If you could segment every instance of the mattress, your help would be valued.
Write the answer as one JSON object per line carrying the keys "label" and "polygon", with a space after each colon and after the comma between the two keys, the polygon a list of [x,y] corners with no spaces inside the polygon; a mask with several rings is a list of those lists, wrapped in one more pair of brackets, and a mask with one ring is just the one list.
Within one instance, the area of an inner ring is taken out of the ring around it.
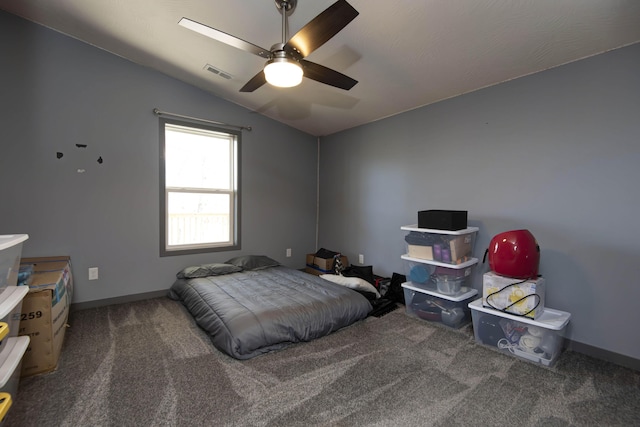
{"label": "mattress", "polygon": [[182,302],[200,327],[206,331],[215,347],[236,359],[248,359],[267,352],[284,348],[294,343],[309,341],[324,336],[367,317],[372,308],[367,298],[355,291],[310,274],[283,266],[277,266],[264,269],[190,279],[177,279],[170,289],[168,297]]}

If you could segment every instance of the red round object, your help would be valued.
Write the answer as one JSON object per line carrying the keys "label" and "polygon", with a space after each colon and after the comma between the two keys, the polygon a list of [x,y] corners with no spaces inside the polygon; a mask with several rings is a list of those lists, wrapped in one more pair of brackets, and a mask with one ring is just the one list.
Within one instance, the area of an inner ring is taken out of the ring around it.
{"label": "red round object", "polygon": [[520,279],[532,279],[538,276],[540,256],[540,248],[535,238],[529,230],[514,230],[501,233],[494,236],[490,243],[488,251],[488,256],[490,269],[497,274],[503,276]]}

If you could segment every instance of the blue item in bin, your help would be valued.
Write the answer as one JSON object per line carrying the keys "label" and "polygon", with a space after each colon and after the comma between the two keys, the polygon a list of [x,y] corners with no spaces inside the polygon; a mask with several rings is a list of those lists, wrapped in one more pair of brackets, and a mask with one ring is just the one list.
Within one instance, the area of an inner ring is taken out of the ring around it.
{"label": "blue item in bin", "polygon": [[423,284],[429,281],[430,276],[430,272],[428,270],[426,266],[418,264],[414,266],[410,269],[409,279],[413,282]]}
{"label": "blue item in bin", "polygon": [[27,284],[30,277],[33,273],[34,271],[34,267],[31,263],[26,265],[20,265],[19,271],[18,274],[17,285],[25,285]]}

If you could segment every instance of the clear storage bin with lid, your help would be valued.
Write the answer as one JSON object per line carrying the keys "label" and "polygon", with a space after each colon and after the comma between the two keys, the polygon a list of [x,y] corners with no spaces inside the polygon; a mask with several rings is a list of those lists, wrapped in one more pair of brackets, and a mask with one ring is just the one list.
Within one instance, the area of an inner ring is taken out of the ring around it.
{"label": "clear storage bin with lid", "polygon": [[482,306],[482,297],[469,303],[472,315],[474,336],[477,343],[496,348],[504,353],[513,355],[519,358],[550,367],[560,355],[563,345],[565,331],[571,316],[570,313],[545,307],[543,313],[535,320],[525,317],[518,316]]}
{"label": "clear storage bin with lid", "polygon": [[23,244],[28,238],[28,234],[15,234],[13,235],[0,235],[0,290],[8,286],[15,286],[17,283]]}
{"label": "clear storage bin with lid", "polygon": [[0,351],[0,396],[2,396],[2,402],[0,405],[0,415],[2,415],[2,419],[0,419],[0,426],[5,426],[4,419],[8,410],[10,410],[11,401],[15,401],[17,396],[21,372],[22,360],[25,353],[29,345],[30,339],[26,336],[8,338]]}
{"label": "clear storage bin with lid", "polygon": [[407,225],[400,228],[409,233],[405,235],[406,249],[406,254],[410,257],[451,265],[457,265],[462,264],[472,259],[476,235],[479,229],[476,227],[469,227],[465,229],[452,231],[448,230],[441,230],[418,228],[417,225]]}
{"label": "clear storage bin with lid", "polygon": [[8,338],[18,336],[20,325],[20,321],[22,302],[29,290],[28,286],[8,286],[0,291],[0,351],[4,346]]}
{"label": "clear storage bin with lid", "polygon": [[455,266],[432,261],[426,261],[418,258],[414,258],[407,255],[401,255],[405,268],[405,273],[407,280],[417,285],[430,286],[442,294],[453,295],[459,292],[462,287],[471,287],[471,280],[472,268],[478,261],[475,257],[466,262]]}
{"label": "clear storage bin with lid", "polygon": [[471,314],[468,305],[477,295],[477,290],[464,287],[459,290],[456,294],[447,295],[437,292],[429,286],[423,285],[417,285],[407,282],[402,284],[404,296],[406,312],[409,316],[418,318],[429,321],[438,322],[443,324],[452,328],[459,328],[471,322]]}

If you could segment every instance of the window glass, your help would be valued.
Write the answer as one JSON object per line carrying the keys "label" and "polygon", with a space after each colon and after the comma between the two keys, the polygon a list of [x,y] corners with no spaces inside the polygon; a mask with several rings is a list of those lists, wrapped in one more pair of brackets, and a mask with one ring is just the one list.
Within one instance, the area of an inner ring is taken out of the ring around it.
{"label": "window glass", "polygon": [[194,130],[180,126],[166,126],[166,144],[165,148],[166,158],[166,185],[173,187],[210,188],[231,189],[231,165],[230,158],[234,136],[210,131]]}
{"label": "window glass", "polygon": [[216,243],[224,243],[231,244],[230,219],[232,212],[230,204],[230,196],[226,194],[184,193],[169,191],[167,207],[168,215],[168,245],[182,245]]}

